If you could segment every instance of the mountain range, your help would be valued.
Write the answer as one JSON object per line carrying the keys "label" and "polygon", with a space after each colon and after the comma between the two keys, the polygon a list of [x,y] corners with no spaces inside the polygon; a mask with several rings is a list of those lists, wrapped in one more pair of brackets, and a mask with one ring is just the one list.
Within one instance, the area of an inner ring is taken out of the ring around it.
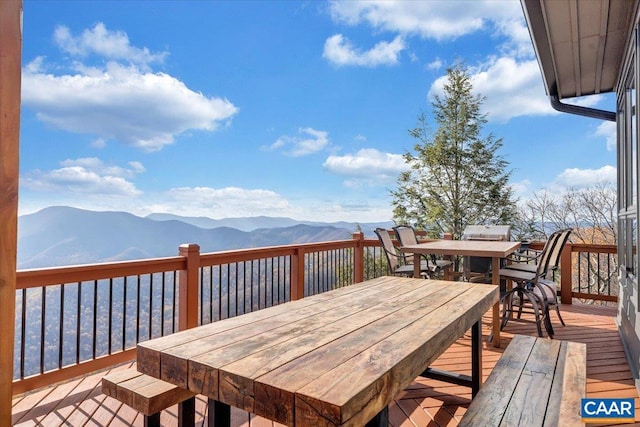
{"label": "mountain range", "polygon": [[349,239],[359,225],[368,238],[376,227],[391,227],[394,223],[388,222],[359,224],[346,222],[330,223],[309,222],[277,217],[259,217],[214,219],[203,217],[184,217],[167,214],[153,214],[143,217],[124,212],[99,212],[61,206],[47,208],[32,214],[18,217],[18,269],[37,268],[103,262],[108,262],[169,256],[177,255],[180,243],[198,243],[202,253],[246,248]]}

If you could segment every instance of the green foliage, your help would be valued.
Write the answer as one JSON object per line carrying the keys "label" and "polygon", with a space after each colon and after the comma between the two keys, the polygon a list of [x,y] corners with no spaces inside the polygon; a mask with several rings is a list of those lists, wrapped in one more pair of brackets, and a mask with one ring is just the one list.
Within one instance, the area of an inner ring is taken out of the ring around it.
{"label": "green foliage", "polygon": [[415,153],[406,152],[404,156],[411,169],[399,175],[397,189],[391,191],[395,222],[409,224],[426,231],[433,237],[446,232],[452,233],[454,238],[460,238],[463,230],[468,224],[510,224],[516,219],[516,205],[509,182],[511,171],[507,169],[509,164],[498,152],[502,145],[502,140],[491,135],[481,137],[481,131],[487,117],[480,110],[484,97],[472,95],[472,85],[465,66],[458,65],[447,70],[447,81],[444,86],[444,96],[436,96],[432,104],[437,131],[430,135],[426,114],[419,115],[417,127],[408,132],[418,141],[414,147]]}

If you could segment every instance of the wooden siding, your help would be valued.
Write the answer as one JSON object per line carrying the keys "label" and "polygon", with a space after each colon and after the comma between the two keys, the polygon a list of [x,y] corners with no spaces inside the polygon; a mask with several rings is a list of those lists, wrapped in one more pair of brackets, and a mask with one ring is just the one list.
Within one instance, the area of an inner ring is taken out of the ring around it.
{"label": "wooden siding", "polygon": [[[567,326],[561,326],[554,313],[551,314],[557,339],[583,342],[587,344],[587,397],[636,397],[636,424],[640,426],[640,405],[633,378],[626,360],[615,322],[616,308],[575,304],[560,306]],[[143,425],[143,418],[134,411],[101,393],[100,380],[107,370],[13,398],[13,423],[17,426],[57,426],[61,425],[116,426]],[[411,385],[397,396],[390,408],[390,426],[399,427],[420,426],[455,426],[466,410],[471,398],[471,393],[469,388],[418,377]],[[535,325],[510,322],[502,333],[502,349],[497,349],[486,343],[492,316],[488,312],[483,319],[484,348],[483,359],[483,374],[486,378],[514,333],[535,335]],[[432,366],[470,374],[469,333],[444,353]],[[232,425],[256,427],[281,425],[248,414],[244,411],[232,409]],[[162,413],[162,426],[177,426],[176,407]],[[196,405],[198,425],[206,425],[206,403],[201,396]],[[128,363],[111,369],[120,369],[132,366]]]}

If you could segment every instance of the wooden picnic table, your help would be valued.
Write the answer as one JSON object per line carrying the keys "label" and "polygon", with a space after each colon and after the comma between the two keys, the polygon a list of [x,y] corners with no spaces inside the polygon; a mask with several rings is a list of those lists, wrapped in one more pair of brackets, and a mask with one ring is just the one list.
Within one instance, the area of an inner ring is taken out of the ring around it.
{"label": "wooden picnic table", "polygon": [[[420,257],[423,255],[448,255],[467,256],[488,257],[492,259],[492,272],[499,272],[501,259],[505,258],[517,251],[520,248],[521,242],[501,241],[471,240],[449,240],[445,239],[427,242],[414,245],[408,245],[400,247],[400,251],[404,253],[414,254],[414,277],[420,277]],[[492,319],[492,337],[493,347],[500,348],[500,304],[498,300],[493,308]],[[499,274],[492,274],[492,284],[499,288],[500,284],[500,279]],[[450,279],[449,275],[450,271],[445,270],[445,279]]]}
{"label": "wooden picnic table", "polygon": [[[210,410],[217,425],[229,425],[230,405],[290,426],[335,425],[340,426],[385,425],[389,403],[417,377],[423,374],[469,386],[475,396],[481,385],[481,318],[499,299],[499,288],[480,284],[393,277],[381,277],[367,281],[140,343],[137,347],[137,366],[140,371],[208,397]],[[472,376],[430,370],[429,365],[471,327],[472,334]]]}

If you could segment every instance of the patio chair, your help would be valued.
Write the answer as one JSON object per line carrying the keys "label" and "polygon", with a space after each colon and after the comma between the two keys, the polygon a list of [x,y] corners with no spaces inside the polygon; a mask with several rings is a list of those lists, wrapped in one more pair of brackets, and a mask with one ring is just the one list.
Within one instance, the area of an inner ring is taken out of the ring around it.
{"label": "patio chair", "polygon": [[[517,254],[513,257],[508,259],[512,262],[504,266],[503,269],[508,269],[536,273],[539,262],[543,264],[544,273],[538,282],[544,286],[536,288],[536,292],[544,291],[546,293],[545,297],[549,306],[554,307],[561,324],[565,327],[565,323],[560,314],[557,293],[557,285],[553,279],[553,274],[558,268],[562,252],[569,239],[572,229],[567,227],[552,234],[545,244],[545,248],[539,251],[528,249],[526,254]],[[549,251],[544,249],[549,246]]]}
{"label": "patio chair", "polygon": [[562,250],[569,238],[572,229],[568,228],[557,231],[551,235],[557,240],[555,241],[550,237],[544,245],[554,244],[553,250],[545,252],[544,248],[541,250],[526,249],[526,252],[516,254],[512,257],[508,258],[511,262],[503,268],[506,268],[531,272],[535,272],[537,268],[537,263],[545,263],[545,278],[551,278],[547,276],[558,268]]}
{"label": "patio chair", "polygon": [[[564,327],[565,324],[560,314],[557,293],[557,286],[554,281],[548,279],[548,274],[557,267],[561,251],[568,240],[571,229],[565,229],[554,232],[548,239],[542,251],[532,258],[538,261],[535,265],[517,261],[500,269],[500,279],[510,280],[516,285],[502,297],[503,307],[501,329],[511,320],[522,321],[529,321],[521,318],[522,312],[533,313],[538,331],[538,336],[542,336],[541,326],[543,322],[549,336],[553,338],[553,328],[549,316],[549,308],[554,307],[559,319]],[[517,311],[517,319],[512,317]]]}
{"label": "patio chair", "polygon": [[[400,226],[393,227],[396,237],[402,246],[419,244],[418,240],[414,227],[407,225],[398,225]],[[445,268],[450,267],[453,263],[451,260],[439,259],[433,254],[428,256],[423,255],[424,259],[428,264],[432,268],[433,272],[440,272]],[[414,253],[404,253],[405,263],[413,262]]]}
{"label": "patio chair", "polygon": [[[406,262],[403,254],[399,254],[391,238],[387,229],[381,228],[376,228],[374,231],[378,237],[385,254],[387,260],[390,273],[394,275],[413,276],[414,272],[414,264]],[[426,261],[421,261],[420,268],[422,277],[428,278],[435,271],[433,265]]]}

